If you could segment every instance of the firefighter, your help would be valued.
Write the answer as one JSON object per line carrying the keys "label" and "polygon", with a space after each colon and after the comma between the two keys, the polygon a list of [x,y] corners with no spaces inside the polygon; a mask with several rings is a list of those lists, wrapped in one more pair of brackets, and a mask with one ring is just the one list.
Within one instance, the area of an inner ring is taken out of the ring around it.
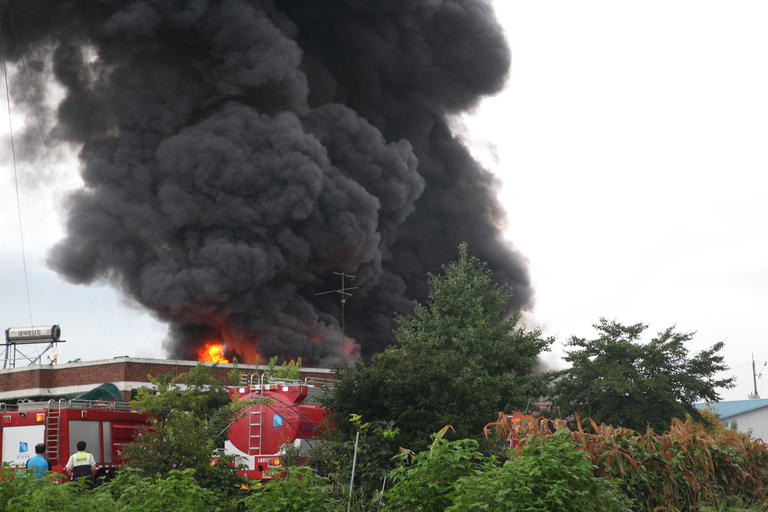
{"label": "firefighter", "polygon": [[70,478],[75,479],[88,476],[95,477],[97,472],[96,463],[93,455],[85,450],[87,445],[85,441],[78,441],[76,446],[78,451],[71,455],[65,467],[65,471]]}
{"label": "firefighter", "polygon": [[32,469],[34,476],[40,478],[50,469],[50,463],[44,455],[46,451],[46,446],[42,443],[38,443],[35,447],[36,456],[27,460],[26,467]]}

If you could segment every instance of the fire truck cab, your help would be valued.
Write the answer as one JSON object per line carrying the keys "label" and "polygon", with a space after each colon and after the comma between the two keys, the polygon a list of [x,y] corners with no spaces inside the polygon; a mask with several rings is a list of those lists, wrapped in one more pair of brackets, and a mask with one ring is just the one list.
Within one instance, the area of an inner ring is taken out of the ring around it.
{"label": "fire truck cab", "polygon": [[62,471],[72,453],[76,452],[76,443],[81,440],[87,442],[87,451],[93,454],[100,474],[109,474],[121,463],[120,450],[146,425],[149,415],[132,411],[129,403],[63,399],[44,402],[22,402],[15,404],[0,403],[0,461],[14,467],[23,467],[28,459],[35,455],[35,444],[44,443],[47,449],[46,455],[52,465],[53,470]]}
{"label": "fire truck cab", "polygon": [[275,380],[265,382],[262,377],[257,384],[229,387],[230,399],[243,401],[247,404],[229,427],[224,453],[235,456],[236,464],[244,466],[243,475],[252,480],[265,480],[276,477],[279,469],[283,466],[283,457],[286,445],[292,445],[298,448],[300,456],[304,454],[304,448],[327,427],[325,409],[318,404],[304,403],[311,391],[315,393],[320,391],[319,387],[296,381],[283,381]]}

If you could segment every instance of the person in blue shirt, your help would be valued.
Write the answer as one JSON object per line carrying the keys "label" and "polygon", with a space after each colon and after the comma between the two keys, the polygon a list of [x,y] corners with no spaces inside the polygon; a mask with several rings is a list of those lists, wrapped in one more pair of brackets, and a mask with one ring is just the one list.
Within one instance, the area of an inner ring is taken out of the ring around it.
{"label": "person in blue shirt", "polygon": [[44,443],[40,443],[35,446],[36,456],[29,459],[26,464],[26,467],[32,469],[34,477],[42,477],[51,468],[48,460],[44,455],[46,451],[46,447]]}

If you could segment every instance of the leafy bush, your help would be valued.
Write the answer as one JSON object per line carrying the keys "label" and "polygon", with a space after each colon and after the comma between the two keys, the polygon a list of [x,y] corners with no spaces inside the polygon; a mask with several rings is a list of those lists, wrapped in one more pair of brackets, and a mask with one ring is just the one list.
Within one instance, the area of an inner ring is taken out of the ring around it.
{"label": "leafy bush", "polygon": [[112,481],[93,492],[91,497],[95,499],[101,497],[110,498],[119,505],[115,510],[122,512],[164,512],[172,510],[176,512],[193,512],[223,510],[222,505],[214,491],[202,487],[195,481],[195,469],[172,470],[164,477],[144,477],[140,471],[127,468],[119,472]]}
{"label": "leafy bush", "polygon": [[181,471],[173,470],[163,477],[157,476],[149,477],[134,469],[127,468],[120,471],[113,480],[95,489],[89,489],[85,481],[60,483],[50,478],[36,478],[20,473],[0,482],[0,510],[7,512],[163,512],[171,510],[175,512],[223,512],[235,509],[225,500],[221,500],[215,491],[199,486],[195,479],[194,468]]}
{"label": "leafy bush", "polygon": [[485,472],[460,478],[456,484],[452,494],[452,505],[446,508],[446,512],[471,512],[479,510],[487,510],[559,512],[580,511],[621,512],[630,510],[625,496],[620,492],[616,481],[594,476],[591,472],[591,465],[586,455],[571,439],[567,432],[561,431],[551,437],[541,438],[529,438],[520,452],[500,467],[494,467]]}
{"label": "leafy bush", "polygon": [[29,486],[32,482],[31,476],[18,478],[14,471],[11,470],[7,463],[3,463],[0,467],[0,510],[7,510],[8,503],[14,498],[28,492]]}
{"label": "leafy bush", "polygon": [[[399,450],[396,438],[399,430],[391,422],[374,421],[365,423],[360,416],[352,414],[349,422],[360,433],[355,478],[355,492],[362,495],[360,499],[365,500],[377,494],[384,480],[396,465],[392,460]],[[355,448],[355,438],[346,436],[336,428],[323,433],[322,438],[315,440],[309,453],[308,464],[330,480],[334,493],[340,496],[348,496],[352,462]]]}
{"label": "leafy bush", "polygon": [[46,479],[39,479],[35,481],[19,481],[25,485],[25,492],[11,499],[3,510],[8,512],[124,512],[110,497],[96,492],[89,491],[84,481],[60,484]]}
{"label": "leafy bush", "polygon": [[0,510],[7,512],[49,512],[53,510],[64,512],[111,512],[117,510],[109,500],[104,500],[97,496],[92,499],[83,481],[72,483],[61,484],[51,479],[51,475],[41,478],[36,478],[23,470],[15,472],[5,465],[0,472]]}
{"label": "leafy bush", "polygon": [[444,431],[440,431],[426,451],[415,454],[407,451],[398,456],[402,465],[391,472],[392,488],[385,494],[386,502],[385,511],[441,512],[451,503],[451,495],[454,485],[458,479],[467,475],[473,475],[493,466],[493,460],[489,461],[479,452],[477,441],[468,439],[449,441],[442,438]]}
{"label": "leafy bush", "polygon": [[245,512],[328,512],[340,504],[331,494],[331,487],[326,479],[317,475],[310,467],[290,467],[284,477],[272,480],[267,484],[257,488],[251,495],[242,500]]}

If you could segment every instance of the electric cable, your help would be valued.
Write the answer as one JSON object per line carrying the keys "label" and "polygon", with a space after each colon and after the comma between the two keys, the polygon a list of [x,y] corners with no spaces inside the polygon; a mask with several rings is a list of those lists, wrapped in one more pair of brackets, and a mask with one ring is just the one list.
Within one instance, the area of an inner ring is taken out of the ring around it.
{"label": "electric cable", "polygon": [[[42,121],[36,110],[32,109],[34,119],[48,167],[54,186],[54,194],[56,202],[60,203],[63,197],[62,188],[60,185],[57,172],[50,153],[48,141],[46,137]],[[91,317],[95,319],[104,341],[109,344],[110,340],[99,315],[96,310],[96,306],[89,288],[84,287],[92,313]],[[20,60],[20,74],[25,83],[27,90],[32,90],[32,82],[26,57],[22,52]],[[14,41],[18,44],[19,38],[14,16],[11,7],[10,0],[5,0],[6,8]]]}
{"label": "electric cable", "polygon": [[31,303],[31,298],[27,265],[23,226],[21,204],[19,189],[19,182],[16,161],[15,145],[11,112],[11,106],[6,59],[6,46],[3,42],[2,17],[0,17],[0,57],[2,60],[2,64],[5,88],[5,92],[10,135],[12,162],[17,210],[24,276],[28,314],[29,314],[30,325],[34,325]]}

